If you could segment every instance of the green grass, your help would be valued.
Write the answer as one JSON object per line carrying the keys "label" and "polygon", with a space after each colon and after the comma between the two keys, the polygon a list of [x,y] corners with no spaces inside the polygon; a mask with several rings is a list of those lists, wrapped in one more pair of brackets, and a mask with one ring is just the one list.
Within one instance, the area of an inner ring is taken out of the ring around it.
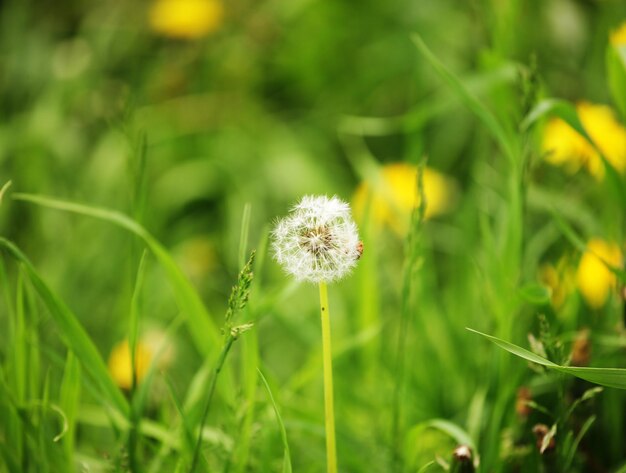
{"label": "green grass", "polygon": [[[581,101],[611,105],[617,120],[626,126],[625,46],[610,45],[609,36],[626,17],[622,2],[457,2],[450,0],[345,3],[341,2],[227,2],[220,29],[200,40],[161,38],[148,24],[149,1],[56,5],[54,14],[32,2],[9,0],[0,6],[0,424],[0,472],[321,472],[326,468],[322,342],[316,286],[293,282],[272,259],[271,228],[303,194],[335,194],[349,202],[362,181],[387,198],[395,191],[382,179],[387,163],[406,162],[422,170],[405,194],[422,196],[411,218],[401,205],[390,205],[390,215],[410,221],[406,235],[378,223],[375,202],[370,199],[358,227],[365,251],[352,275],[330,287],[335,424],[339,472],[454,472],[453,450],[461,444],[473,449],[472,469],[483,472],[623,472],[626,468],[626,331],[624,327],[624,267],[603,261],[617,282],[604,305],[595,309],[586,302],[572,275],[559,305],[541,275],[546,263],[574,275],[589,239],[602,238],[626,250],[626,177],[575,105]],[[598,156],[605,171],[602,179],[548,164],[541,140],[547,123],[555,116],[569,124]],[[451,212],[430,217],[426,168],[434,168],[456,181],[457,193]],[[135,359],[146,345],[153,354],[147,368],[130,370],[131,387],[122,387],[108,366],[111,353],[125,339]],[[542,423],[548,435],[538,439],[532,429]],[[582,356],[587,366],[573,366],[572,355]]]}

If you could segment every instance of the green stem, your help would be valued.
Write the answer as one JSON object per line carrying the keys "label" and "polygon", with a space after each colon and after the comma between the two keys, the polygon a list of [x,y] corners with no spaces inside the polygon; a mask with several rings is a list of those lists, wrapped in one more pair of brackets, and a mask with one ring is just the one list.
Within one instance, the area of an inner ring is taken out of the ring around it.
{"label": "green stem", "polygon": [[330,323],[328,297],[327,286],[322,280],[319,284],[321,311],[322,343],[323,347],[323,362],[324,384],[326,443],[327,453],[327,473],[337,473],[336,445],[335,436],[335,428],[333,398],[332,356]]}
{"label": "green stem", "polygon": [[208,395],[207,402],[204,409],[199,428],[198,437],[195,445],[193,457],[190,470],[190,473],[194,473],[196,469],[199,458],[200,448],[202,441],[202,436],[203,428],[207,418],[213,395],[215,390],[217,378],[223,367],[227,355],[233,343],[236,338],[230,332],[223,344],[222,350],[216,364],[214,372],[212,377]]}

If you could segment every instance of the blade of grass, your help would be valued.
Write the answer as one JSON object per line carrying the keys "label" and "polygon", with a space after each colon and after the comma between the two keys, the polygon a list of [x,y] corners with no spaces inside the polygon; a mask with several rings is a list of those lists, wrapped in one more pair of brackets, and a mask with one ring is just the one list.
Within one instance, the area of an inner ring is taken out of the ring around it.
{"label": "blade of grass", "polygon": [[137,383],[136,356],[137,343],[138,341],[140,304],[139,300],[145,274],[146,252],[144,251],[140,260],[132,296],[129,318],[129,331],[128,340],[131,358],[132,380],[131,393],[134,393]]}
{"label": "blade of grass", "polygon": [[426,429],[432,428],[438,430],[443,433],[454,439],[457,444],[467,446],[475,453],[474,464],[477,465],[480,463],[480,459],[478,455],[475,443],[466,431],[456,424],[444,419],[433,419],[419,423],[412,427],[406,437],[404,442],[405,446],[405,451],[409,450],[417,442],[419,442],[419,438],[422,432]]}
{"label": "blade of grass", "polygon": [[594,414],[588,418],[580,429],[566,456],[564,464],[564,471],[570,471],[570,467],[574,459],[575,454],[581,441],[584,436],[588,431],[596,420],[596,416]]}
{"label": "blade of grass", "polygon": [[436,462],[434,461],[430,461],[422,466],[417,472],[418,473],[423,473],[427,471],[430,467],[436,464]]}
{"label": "blade of grass", "polygon": [[[129,324],[129,333],[128,340],[130,353],[131,371],[131,417],[130,415],[131,426],[128,437],[128,447],[129,461],[132,471],[136,473],[142,468],[137,460],[137,453],[138,435],[142,406],[136,391],[137,385],[137,371],[136,354],[139,328],[140,302],[140,297],[145,271],[146,258],[147,252],[144,250],[138,266],[137,274],[130,305]],[[152,367],[146,378],[146,384],[151,377]]]}
{"label": "blade of grass", "polygon": [[[255,413],[256,396],[258,380],[257,368],[259,356],[258,349],[258,334],[257,330],[252,330],[242,341],[242,353],[240,369],[243,385],[244,401],[247,406],[246,412],[242,422],[238,441],[228,464],[235,463],[235,473],[243,473],[247,466],[249,457],[252,434],[252,430]],[[249,237],[249,227],[251,211],[251,206],[248,202],[244,207],[242,219],[239,247],[239,267],[243,267],[246,262],[246,256]],[[249,305],[244,315],[246,320],[250,320],[250,310]],[[256,265],[254,273],[258,273]]]}
{"label": "blade of grass", "polygon": [[60,405],[65,414],[67,422],[67,432],[63,440],[63,444],[67,460],[70,470],[74,470],[74,456],[75,444],[76,422],[78,407],[80,402],[81,378],[80,363],[71,351],[68,351],[66,363],[63,372],[63,377],[60,389]]}
{"label": "blade of grass", "polygon": [[103,208],[93,207],[31,194],[12,194],[14,199],[31,203],[45,207],[91,217],[114,224],[132,233],[143,240],[162,266],[169,281],[172,286],[180,310],[185,317],[189,327],[189,331],[198,351],[206,356],[213,355],[221,344],[221,336],[219,330],[208,312],[196,290],[189,282],[168,252],[145,228],[121,212]]}
{"label": "blade of grass", "polygon": [[486,338],[501,348],[511,353],[528,361],[580,378],[599,385],[621,389],[626,389],[626,369],[614,368],[594,368],[565,366],[559,365],[516,345],[493,336],[468,328],[466,329]]}
{"label": "blade of grass", "polygon": [[102,402],[113,407],[126,418],[129,413],[129,405],[124,397],[109,375],[107,368],[98,351],[76,317],[57,295],[50,289],[39,275],[30,261],[12,242],[0,237],[0,246],[18,261],[22,263],[25,270],[35,289],[57,325],[64,342],[77,356],[98,387]]}
{"label": "blade of grass", "polygon": [[292,468],[291,457],[287,435],[284,423],[281,416],[271,390],[269,385],[266,379],[260,370],[257,367],[257,371],[262,382],[267,392],[275,412],[279,427],[284,450],[282,473],[292,473]]}
{"label": "blade of grass", "polygon": [[169,393],[176,410],[180,417],[182,426],[181,433],[181,444],[185,446],[188,455],[191,456],[194,444],[194,441],[192,431],[192,427],[189,422],[186,414],[179,398],[176,394],[172,381],[169,376],[163,376]]}
{"label": "blade of grass", "polygon": [[13,338],[13,373],[14,377],[13,381],[14,385],[16,400],[20,405],[26,401],[27,356],[26,335],[26,327],[24,277],[25,277],[24,270],[21,266],[18,275],[16,291],[16,308]]}
{"label": "blade of grass", "polygon": [[393,448],[392,455],[392,469],[402,471],[404,468],[404,458],[401,453],[401,447],[405,434],[404,417],[405,405],[407,350],[407,343],[410,326],[416,309],[413,300],[414,284],[422,253],[422,246],[419,241],[419,237],[422,227],[427,206],[427,200],[424,192],[423,177],[425,163],[422,161],[418,167],[414,189],[416,200],[420,202],[419,206],[414,209],[411,216],[411,226],[404,243],[407,256],[403,271],[400,320],[396,340],[395,363],[394,371],[395,381],[392,404],[391,440]]}
{"label": "blade of grass", "polygon": [[491,133],[501,147],[506,157],[514,164],[516,157],[515,147],[510,137],[508,137],[504,129],[493,114],[465,87],[457,77],[446,68],[425,44],[421,36],[415,34],[411,36],[413,41],[422,55],[467,107],[471,111],[479,118]]}
{"label": "blade of grass", "polygon": [[38,450],[43,456],[43,461],[35,468],[42,473],[46,473],[50,471],[50,466],[56,463],[50,459],[48,441],[49,435],[46,422],[45,412],[50,409],[49,396],[50,398],[50,369],[46,373],[41,401],[32,403],[33,407],[40,407],[35,409],[36,415],[36,422],[39,422],[36,426],[38,437]]}
{"label": "blade of grass", "polygon": [[0,190],[0,204],[2,204],[2,201],[3,197],[9,188],[12,184],[12,180],[11,182],[10,180],[4,184]]}
{"label": "blade of grass", "polygon": [[240,242],[238,254],[238,264],[239,268],[243,267],[246,262],[248,241],[249,237],[249,229],[251,213],[251,204],[247,202],[244,206],[241,227],[240,238]]}
{"label": "blade of grass", "polygon": [[624,45],[616,46],[618,45],[609,44],[606,51],[605,60],[607,76],[607,80],[613,99],[619,110],[623,119],[626,119],[626,87],[623,85],[626,84],[626,48]]}
{"label": "blade of grass", "polygon": [[[342,117],[338,127],[340,132],[368,136],[383,136],[394,134],[412,132],[421,128],[438,116],[453,111],[458,105],[458,101],[446,94],[441,93],[431,99],[421,101],[415,105],[405,114],[386,117],[378,117],[356,116],[347,115]],[[489,91],[496,86],[506,83],[511,83],[516,81],[518,68],[516,63],[508,62],[493,70],[482,71],[478,74],[462,78],[462,82],[471,94],[479,95]]]}
{"label": "blade of grass", "polygon": [[253,425],[256,412],[256,397],[258,381],[258,372],[257,368],[259,360],[258,345],[258,330],[252,330],[242,340],[241,372],[243,388],[244,400],[246,407],[246,412],[242,422],[239,436],[236,447],[233,451],[230,461],[236,464],[235,473],[243,473],[248,466],[248,462],[253,432]]}

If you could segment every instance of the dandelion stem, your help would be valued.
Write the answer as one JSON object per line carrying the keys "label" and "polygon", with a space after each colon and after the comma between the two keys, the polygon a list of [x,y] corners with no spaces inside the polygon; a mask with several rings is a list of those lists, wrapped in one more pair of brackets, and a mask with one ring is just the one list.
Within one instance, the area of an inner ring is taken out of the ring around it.
{"label": "dandelion stem", "polygon": [[333,399],[332,355],[331,344],[331,336],[327,284],[322,281],[319,282],[321,313],[322,341],[323,349],[324,394],[325,404],[325,418],[327,461],[327,473],[337,473],[337,468],[335,430]]}

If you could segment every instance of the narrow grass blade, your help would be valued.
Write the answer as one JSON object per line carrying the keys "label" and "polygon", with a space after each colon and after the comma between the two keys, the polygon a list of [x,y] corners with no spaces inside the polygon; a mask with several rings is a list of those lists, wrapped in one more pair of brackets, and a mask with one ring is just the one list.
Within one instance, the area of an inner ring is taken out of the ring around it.
{"label": "narrow grass blade", "polygon": [[43,392],[41,395],[41,401],[38,401],[31,403],[36,413],[34,417],[34,421],[39,451],[43,457],[43,461],[37,466],[39,471],[42,473],[46,473],[50,471],[50,466],[57,463],[51,459],[48,437],[49,438],[45,414],[50,408],[50,404],[49,400],[50,396],[50,370],[48,370],[45,377]]}
{"label": "narrow grass blade", "polygon": [[503,128],[491,111],[474,96],[469,91],[454,74],[449,71],[430,50],[419,35],[415,34],[412,37],[413,41],[423,56],[452,90],[473,113],[481,120],[499,144],[507,157],[511,162],[515,161],[515,147]]}
{"label": "narrow grass blade", "polygon": [[12,383],[18,404],[22,404],[26,399],[27,357],[27,351],[28,349],[26,339],[27,335],[25,307],[25,292],[24,269],[20,268],[17,280],[16,301],[16,307],[13,336],[12,359],[13,365],[12,376]]}
{"label": "narrow grass blade", "polygon": [[[365,136],[385,136],[393,134],[412,132],[423,127],[433,119],[446,113],[450,113],[459,105],[457,100],[448,94],[439,93],[433,98],[420,101],[404,114],[384,117],[346,115],[341,118],[338,127],[340,132]],[[507,62],[495,69],[481,72],[459,79],[470,93],[477,96],[485,93],[500,85],[514,83],[518,76],[518,65],[512,62]]]}
{"label": "narrow grass blade", "polygon": [[22,263],[25,270],[35,289],[54,320],[65,343],[77,356],[98,387],[102,402],[109,404],[121,413],[124,417],[128,417],[129,411],[128,403],[109,375],[107,368],[97,349],[81,325],[76,317],[62,301],[45,283],[26,256],[12,242],[0,237],[0,246],[4,248],[17,260]]}
{"label": "narrow grass blade", "polygon": [[257,369],[259,376],[265,387],[267,391],[275,412],[279,426],[284,450],[283,465],[282,473],[292,473],[292,468],[290,452],[285,426],[270,388],[268,383],[261,371]]}
{"label": "narrow grass blade", "polygon": [[258,371],[257,367],[259,363],[258,330],[250,330],[247,335],[241,339],[241,353],[240,372],[242,388],[243,401],[246,407],[245,415],[242,422],[238,439],[231,460],[235,464],[234,473],[244,473],[249,467],[248,463],[253,442],[254,421],[256,413],[256,402],[258,387]]}
{"label": "narrow grass blade", "polygon": [[76,421],[80,398],[81,378],[80,363],[71,351],[68,351],[67,358],[63,374],[63,378],[60,390],[60,402],[61,408],[65,413],[67,424],[67,432],[63,439],[65,452],[68,464],[72,470],[74,467],[74,449],[75,443]]}
{"label": "narrow grass blade", "polygon": [[467,432],[457,425],[449,421],[442,419],[434,419],[425,423],[425,426],[437,429],[445,433],[454,439],[459,444],[469,446],[476,453],[476,445]]}
{"label": "narrow grass blade", "polygon": [[132,296],[129,319],[129,330],[128,341],[131,358],[132,380],[132,392],[134,393],[137,384],[136,355],[137,344],[139,337],[139,331],[140,295],[144,280],[146,259],[146,252],[144,251],[140,260]]}
{"label": "narrow grass blade", "polygon": [[[419,440],[423,431],[430,428],[438,430],[452,438],[458,445],[466,445],[475,453],[474,464],[478,465],[480,461],[477,451],[475,443],[466,431],[456,424],[444,419],[432,419],[417,424],[412,427],[406,435],[405,444],[405,450],[407,451],[420,442]],[[425,464],[423,468],[427,466]]]}
{"label": "narrow grass blade", "polygon": [[0,204],[2,204],[2,200],[4,195],[11,185],[13,183],[10,180],[4,184],[0,190]]}
{"label": "narrow grass blade", "polygon": [[613,99],[621,113],[622,119],[626,118],[626,46],[623,45],[619,46],[608,44],[605,57],[606,61],[607,80]]}
{"label": "narrow grass blade", "polygon": [[242,218],[240,237],[240,243],[238,253],[238,267],[240,268],[245,265],[248,252],[247,250],[249,235],[249,229],[251,213],[251,204],[247,202],[244,206]]}
{"label": "narrow grass blade", "polygon": [[172,381],[167,375],[164,379],[173,403],[181,419],[182,427],[181,444],[184,446],[189,457],[192,455],[194,445],[194,441],[192,431],[192,427],[189,423],[188,418],[185,414],[183,407],[180,400],[176,394]]}
{"label": "narrow grass blade", "polygon": [[422,466],[417,472],[418,473],[423,473],[427,471],[430,467],[436,464],[436,462],[434,461],[430,461]]}
{"label": "narrow grass blade", "polygon": [[14,199],[28,202],[45,207],[78,214],[88,216],[111,223],[129,231],[143,240],[153,253],[163,268],[173,289],[178,305],[188,324],[190,333],[198,351],[204,355],[209,355],[218,349],[221,344],[221,336],[218,329],[195,289],[189,282],[168,252],[145,228],[121,212],[103,208],[93,207],[31,194],[13,194]]}
{"label": "narrow grass blade", "polygon": [[574,459],[575,454],[581,441],[584,436],[588,431],[596,420],[596,416],[593,415],[588,418],[580,429],[567,454],[565,459],[564,466],[564,471],[569,471],[572,463]]}
{"label": "narrow grass blade", "polygon": [[539,364],[558,371],[569,374],[599,385],[621,389],[626,389],[626,369],[614,368],[594,368],[563,366],[552,362],[523,348],[493,336],[485,334],[469,328],[466,329],[480,335],[486,338],[503,349],[511,353],[528,361]]}

